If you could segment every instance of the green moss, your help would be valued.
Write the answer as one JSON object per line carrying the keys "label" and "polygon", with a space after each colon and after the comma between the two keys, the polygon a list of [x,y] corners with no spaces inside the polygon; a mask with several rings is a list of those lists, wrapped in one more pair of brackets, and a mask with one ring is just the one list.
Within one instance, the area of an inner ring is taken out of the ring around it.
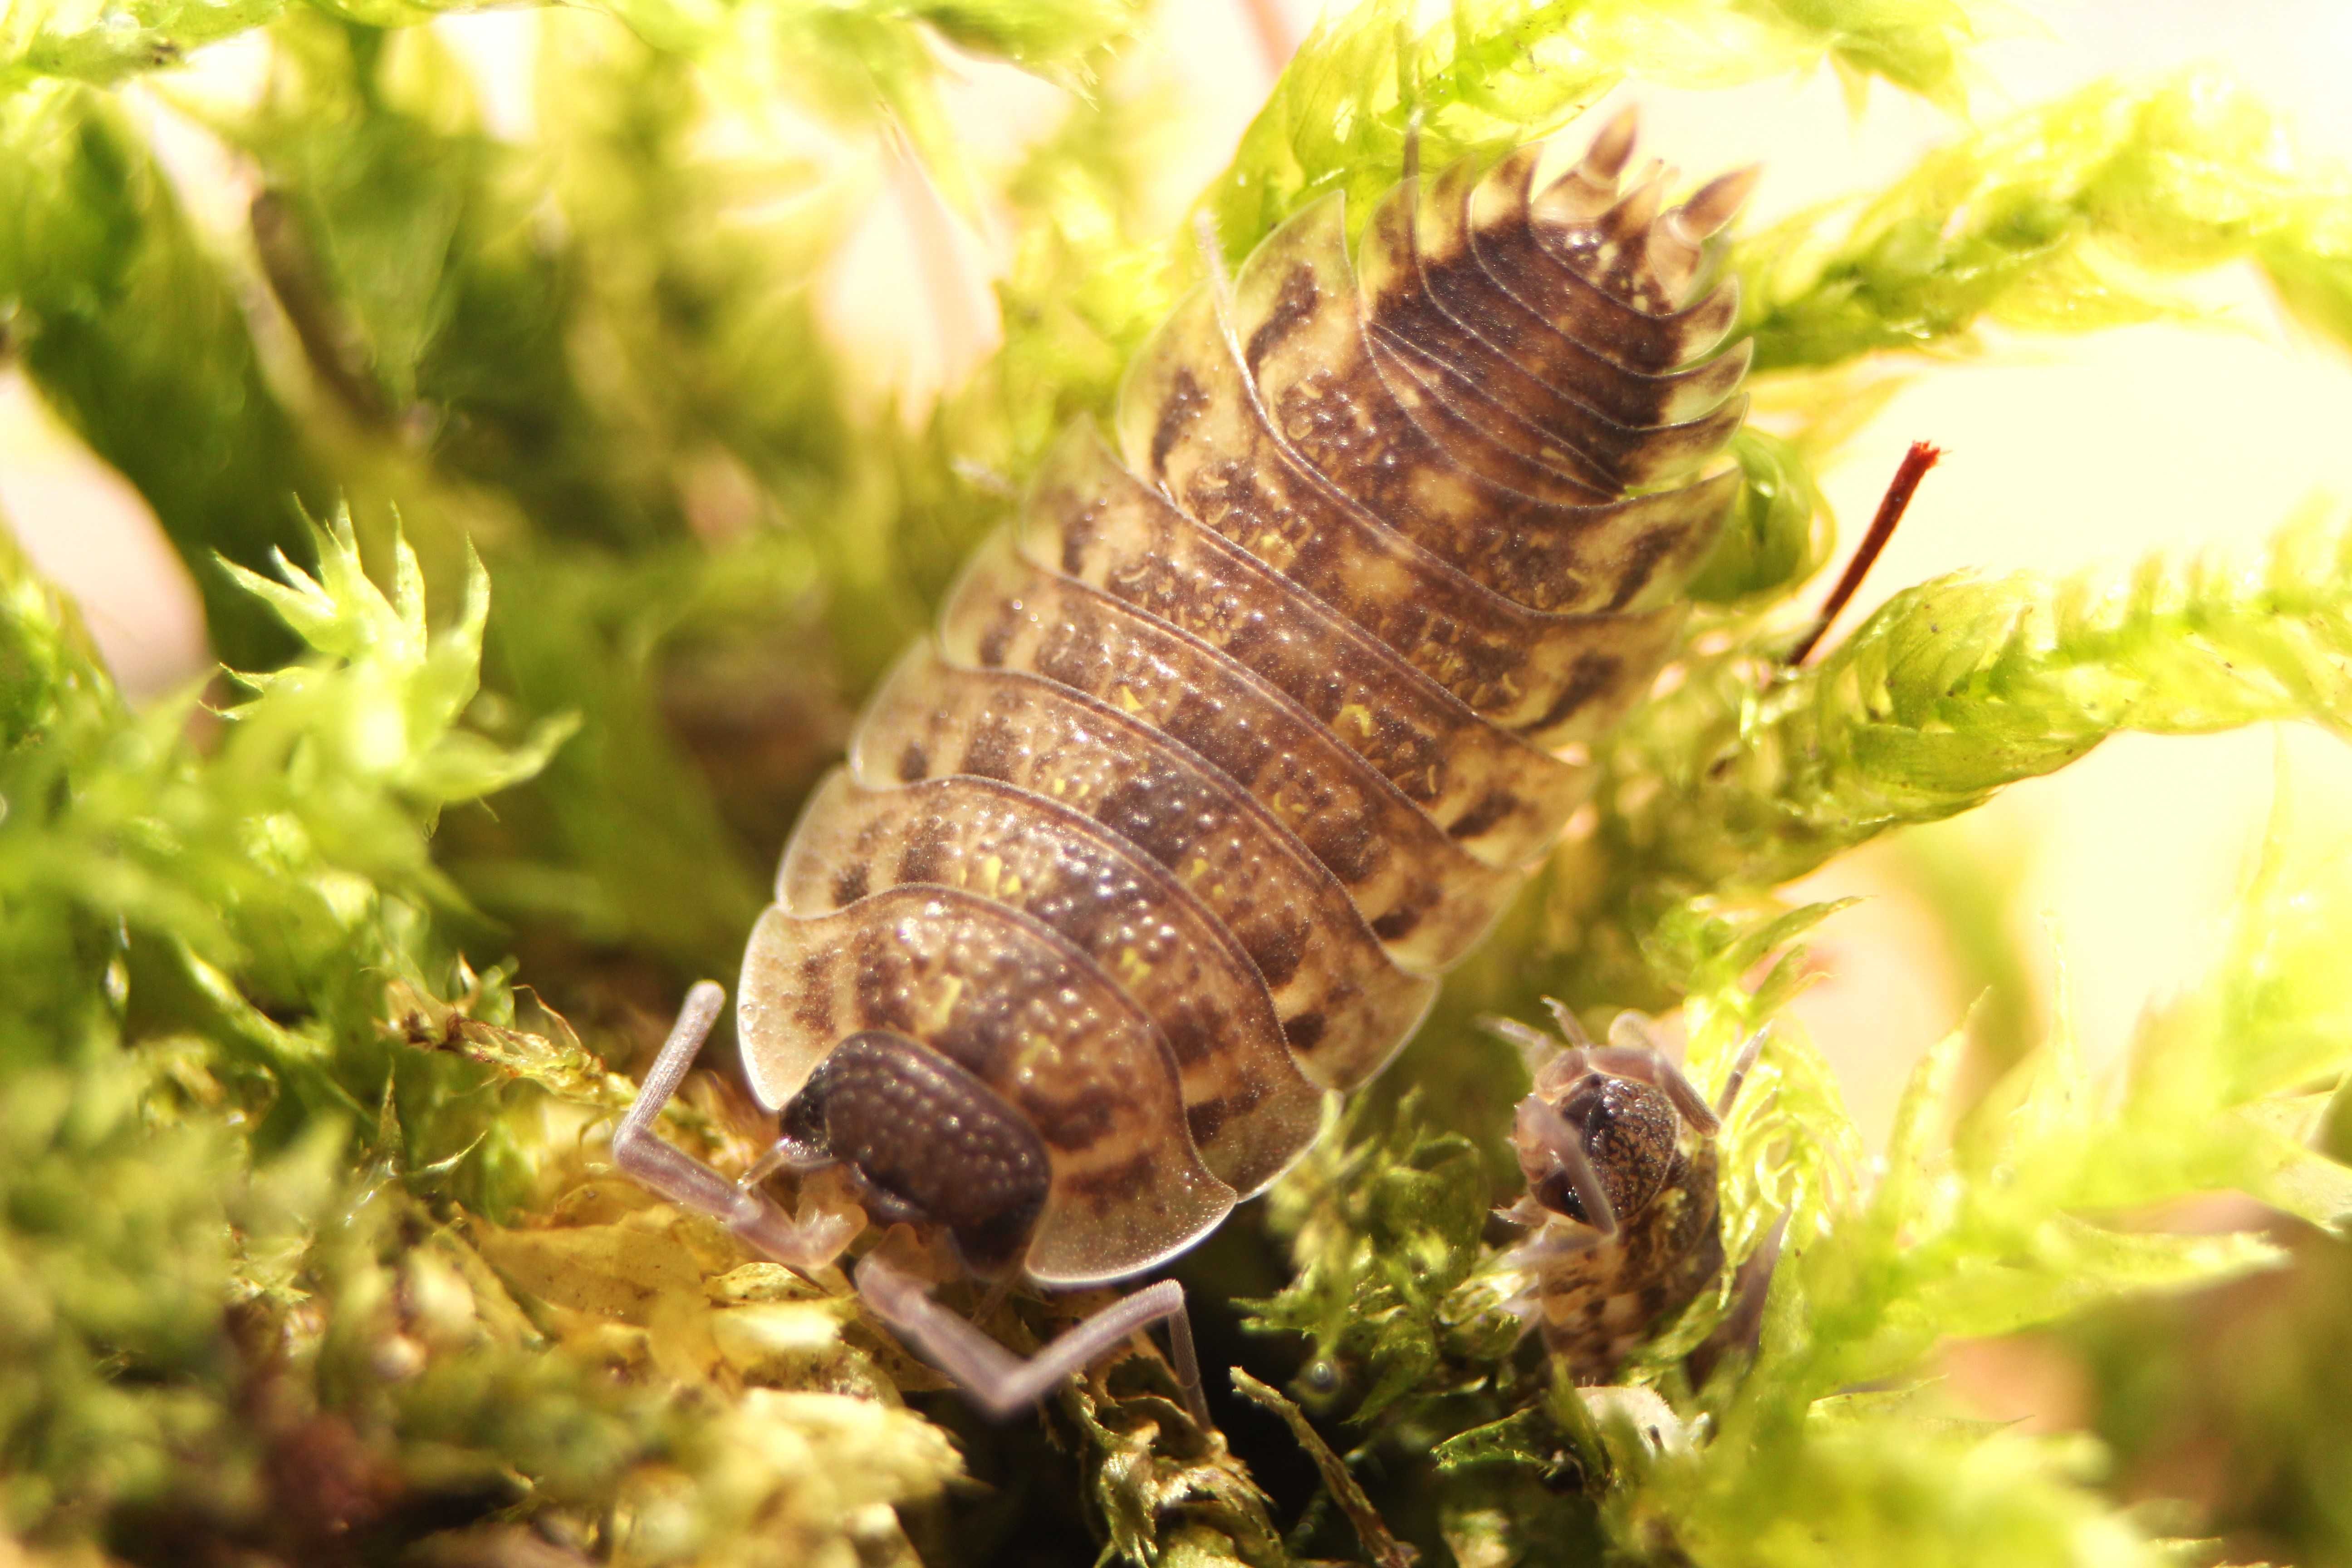
{"label": "green moss", "polygon": [[[1061,428],[1108,407],[1124,362],[1200,267],[1193,227],[1161,232],[1141,196],[1173,125],[1120,3],[627,5],[542,16],[530,128],[499,135],[421,5],[19,6],[0,31],[0,316],[40,396],[143,494],[197,580],[232,681],[135,710],[118,697],[69,607],[10,550],[0,560],[0,1529],[40,1552],[148,1562],[866,1563],[989,1557],[1278,1565],[1411,1546],[1454,1563],[2152,1562],[2169,1555],[2090,1441],[2042,1442],[1956,1420],[1927,1380],[1940,1341],[2049,1326],[2094,1345],[2106,1432],[2134,1464],[2131,1410],[2184,1399],[2189,1363],[2149,1297],[2275,1267],[2270,1241],[2133,1228],[2117,1216],[2221,1188],[2340,1234],[2352,1018],[2339,956],[2352,927],[2341,856],[2283,827],[2209,982],[2150,1019],[2113,1095],[2023,1006],[1998,889],[1953,879],[1944,903],[1971,972],[2000,984],[2000,1083],[1960,1099],[1958,1035],[1924,1064],[1882,1172],[1868,1167],[1830,1068],[1786,1014],[1818,908],[1782,909],[1773,889],[1873,837],[1952,816],[2121,732],[2352,719],[2352,534],[2321,516],[2291,521],[2249,560],[2170,560],[2070,581],[1950,579],[1910,588],[1801,673],[1772,616],[1832,552],[1813,473],[1858,420],[1853,374],[1906,349],[1981,353],[1986,326],[2076,332],[2188,310],[2168,277],[2245,261],[2316,331],[2352,342],[2342,177],[2301,163],[2258,105],[2210,79],[2097,88],[1961,133],[1882,194],[1734,241],[1762,391],[1790,419],[1740,437],[1740,508],[1698,584],[1697,636],[1674,685],[1602,746],[1594,820],[1459,973],[1421,1038],[1284,1184],[1185,1263],[1211,1354],[1263,1380],[1221,1413],[1234,1447],[1190,1431],[1159,1365],[1132,1357],[1022,1425],[984,1434],[825,1271],[803,1280],[614,1176],[601,1138],[687,978],[731,971],[785,826],[867,690]],[[1411,135],[1430,166],[1550,131],[1624,79],[1720,87],[1817,67],[1959,107],[1978,15],[1949,4],[1464,0],[1447,14],[1376,0],[1318,30],[1197,205],[1231,259],[1319,193],[1368,198],[1398,175]],[[1559,1387],[1500,1306],[1514,1282],[1488,1210],[1516,1179],[1499,1147],[1523,1072],[1474,1022],[1549,993],[1590,1010],[1681,1007],[1703,1087],[1759,1027],[1772,1033],[1722,1146],[1727,1246],[1740,1259],[1786,1221],[1761,1341],[1695,1386],[1686,1359],[1733,1304],[1728,1277],[1628,1369],[1643,1393],[1591,1400]],[[919,422],[862,401],[810,298],[871,167],[741,153],[730,119],[810,113],[872,157],[907,158],[1010,238],[1002,346]],[[233,109],[163,88],[249,162],[260,197],[236,236],[200,232],[110,86],[258,26],[266,89]],[[2212,1421],[2270,1457],[2288,1550],[2326,1557],[2333,1415],[2298,1395],[2333,1321],[2316,1309]],[[1015,65],[1078,92],[1066,121],[1003,169],[960,150],[939,89],[952,50]],[[750,1163],[763,1129],[719,1080],[696,1079],[665,1131],[730,1170]],[[1050,1307],[972,1300],[1008,1340],[1053,1331]]]}

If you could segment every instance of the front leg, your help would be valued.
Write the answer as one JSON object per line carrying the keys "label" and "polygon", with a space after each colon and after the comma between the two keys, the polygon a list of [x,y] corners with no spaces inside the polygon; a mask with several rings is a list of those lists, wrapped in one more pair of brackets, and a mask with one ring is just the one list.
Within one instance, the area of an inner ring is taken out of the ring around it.
{"label": "front leg", "polygon": [[707,980],[690,989],[677,1018],[638,1096],[611,1136],[614,1162],[626,1173],[667,1200],[716,1219],[759,1254],[806,1273],[827,1266],[838,1254],[853,1222],[835,1217],[804,1226],[796,1224],[755,1185],[735,1182],[661,1139],[653,1124],[699,1053],[724,1002],[724,991]]}
{"label": "front leg", "polygon": [[1744,1043],[1713,1106],[1708,1104],[1664,1051],[1644,1020],[1631,1012],[1620,1015],[1611,1029],[1611,1045],[1586,1052],[1591,1065],[1614,1075],[1647,1082],[1667,1093],[1685,1120],[1707,1136],[1715,1135],[1730,1111],[1747,1078],[1759,1058],[1769,1027],[1759,1029]]}
{"label": "front leg", "polygon": [[856,1268],[857,1289],[872,1309],[925,1359],[953,1380],[989,1416],[1001,1420],[1031,1406],[1064,1379],[1077,1373],[1140,1330],[1163,1320],[1169,1324],[1171,1358],[1187,1411],[1203,1432],[1212,1429],[1182,1289],[1175,1280],[1163,1280],[1138,1290],[1072,1327],[1025,1361],[930,1299],[924,1285],[870,1253]]}
{"label": "front leg", "polygon": [[[1615,1238],[1620,1226],[1613,1206],[1576,1130],[1538,1093],[1530,1093],[1520,1101],[1515,1115],[1514,1142],[1521,1149],[1548,1154],[1553,1168],[1562,1174],[1582,1210],[1580,1219],[1592,1234],[1592,1246]],[[1533,1191],[1542,1177],[1530,1176],[1530,1187]]]}

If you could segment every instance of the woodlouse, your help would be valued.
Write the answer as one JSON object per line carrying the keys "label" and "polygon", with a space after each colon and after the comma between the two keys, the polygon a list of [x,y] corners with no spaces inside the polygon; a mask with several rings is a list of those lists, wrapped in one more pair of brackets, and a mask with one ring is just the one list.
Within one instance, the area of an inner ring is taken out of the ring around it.
{"label": "woodlouse", "polygon": [[[909,653],[866,708],[848,756],[807,806],[747,951],[738,1003],[743,1063],[755,1095],[783,1119],[775,1163],[847,1166],[873,1216],[940,1226],[975,1272],[1067,1288],[1127,1279],[1195,1243],[1313,1141],[1326,1095],[1364,1083],[1411,1035],[1445,969],[1478,941],[1582,799],[1585,772],[1558,750],[1601,734],[1640,698],[1678,637],[1684,583],[1713,546],[1738,480],[1711,465],[1743,416],[1746,346],[1718,351],[1738,308],[1730,284],[1703,290],[1703,244],[1741,205],[1749,176],[1727,175],[1664,211],[1660,174],[1620,189],[1633,123],[1621,115],[1564,176],[1538,187],[1538,147],[1402,182],[1374,205],[1352,259],[1339,197],[1310,205],[1181,305],[1132,362],[1114,416],[1117,452],[1083,427],[1053,452],[1013,528],[982,549],[945,605],[938,637]],[[1178,1286],[1139,1290],[1023,1364],[871,1254],[856,1281],[877,1311],[992,1409],[1017,1408],[1146,1322],[1169,1320],[1189,1401],[1205,1421]],[[613,1147],[619,1164],[667,1197],[716,1215],[769,1256],[801,1264],[826,1250],[747,1181],[731,1183],[657,1139],[651,1123],[700,1045],[721,998],[698,986]]]}
{"label": "woodlouse", "polygon": [[1647,1023],[1633,1012],[1616,1017],[1606,1046],[1593,1047],[1569,1009],[1553,1003],[1562,1038],[1556,1042],[1509,1020],[1488,1025],[1528,1052],[1533,1085],[1516,1113],[1512,1140],[1528,1191],[1506,1215],[1530,1228],[1530,1237],[1509,1257],[1524,1282],[1508,1307],[1540,1331],[1555,1361],[1578,1383],[1603,1382],[1637,1348],[1691,1303],[1724,1268],[1715,1139],[1761,1047],[1761,1032],[1745,1045],[1714,1105],[1706,1101],[1660,1048]]}

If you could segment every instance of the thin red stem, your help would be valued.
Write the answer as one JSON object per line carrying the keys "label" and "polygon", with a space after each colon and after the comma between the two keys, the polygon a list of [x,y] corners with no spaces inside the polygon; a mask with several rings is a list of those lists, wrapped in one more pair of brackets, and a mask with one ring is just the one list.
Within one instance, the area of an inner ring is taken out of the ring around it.
{"label": "thin red stem", "polygon": [[1803,664],[1858,589],[1900,521],[1923,478],[1944,453],[1927,441],[1912,443],[1884,496],[1866,533],[1808,633],[1786,658],[1791,668]]}

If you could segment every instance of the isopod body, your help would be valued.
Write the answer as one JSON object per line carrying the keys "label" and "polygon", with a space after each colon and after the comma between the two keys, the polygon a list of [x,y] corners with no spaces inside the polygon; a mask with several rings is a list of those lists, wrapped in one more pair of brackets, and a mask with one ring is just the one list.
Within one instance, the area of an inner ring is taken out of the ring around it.
{"label": "isopod body", "polygon": [[1751,1038],[1731,1068],[1717,1102],[1710,1107],[1658,1047],[1644,1019],[1621,1013],[1604,1047],[1592,1047],[1568,1008],[1552,1004],[1565,1039],[1558,1044],[1507,1021],[1493,1026],[1529,1052],[1533,1085],[1516,1115],[1512,1140],[1528,1190],[1507,1215],[1530,1228],[1529,1237],[1507,1259],[1517,1267],[1519,1286],[1507,1307],[1538,1330],[1563,1371],[1579,1383],[1606,1381],[1631,1352],[1715,1282],[1724,1266],[1716,1137],[1762,1046],[1762,1034]]}
{"label": "isopod body", "polygon": [[1642,695],[1678,637],[1684,584],[1716,542],[1738,481],[1717,459],[1742,416],[1746,348],[1718,349],[1737,313],[1729,284],[1702,290],[1702,243],[1738,206],[1745,179],[1722,179],[1663,212],[1661,177],[1620,185],[1632,125],[1621,118],[1562,178],[1538,185],[1538,147],[1399,184],[1374,205],[1354,247],[1337,195],[1310,205],[1181,306],[1129,365],[1110,435],[1074,429],[1051,454],[1012,527],[982,546],[944,606],[940,629],[888,676],[795,831],[748,949],[738,995],[739,1037],[751,1089],[782,1117],[791,1161],[845,1164],[878,1216],[934,1222],[976,1270],[1069,1288],[1133,1276],[1197,1241],[1308,1146],[1326,1095],[1364,1083],[1412,1034],[1444,971],[1479,940],[1582,800],[1587,771],[1561,750],[1601,734]]}

